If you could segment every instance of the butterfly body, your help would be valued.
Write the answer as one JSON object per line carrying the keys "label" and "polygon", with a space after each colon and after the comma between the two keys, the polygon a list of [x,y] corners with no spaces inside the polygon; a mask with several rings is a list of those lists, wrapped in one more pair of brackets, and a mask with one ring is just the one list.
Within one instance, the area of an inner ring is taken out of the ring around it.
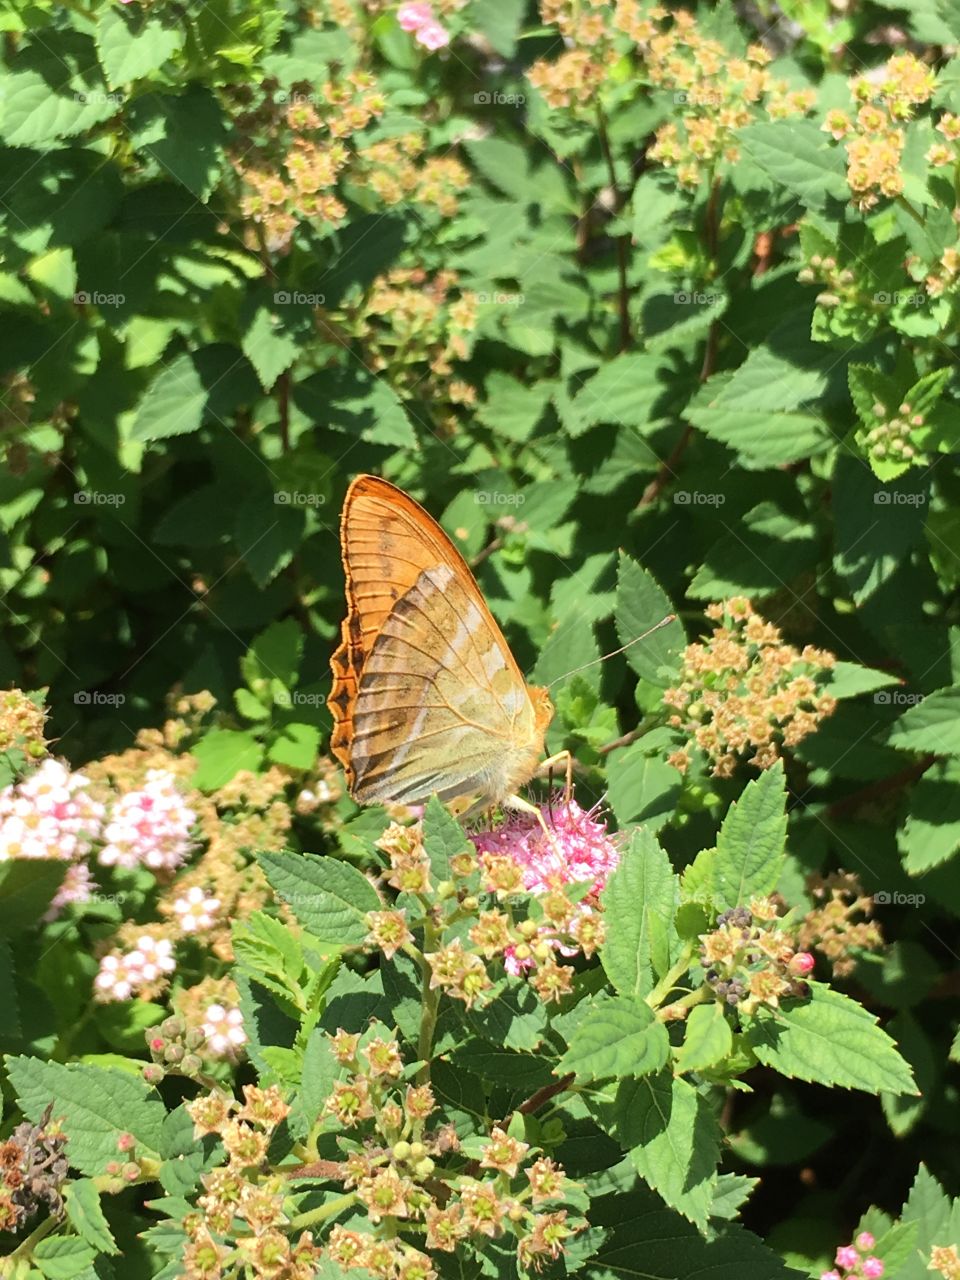
{"label": "butterfly body", "polygon": [[545,690],[527,685],[463,558],[436,522],[405,493],[380,478],[360,475],[349,488],[341,519],[341,546],[346,579],[347,609],[340,645],[331,659],[334,681],[328,704],[335,723],[330,748],[345,770],[350,793],[358,803],[419,803],[436,794],[444,802],[468,803],[468,813],[503,802],[534,775],[554,709]]}

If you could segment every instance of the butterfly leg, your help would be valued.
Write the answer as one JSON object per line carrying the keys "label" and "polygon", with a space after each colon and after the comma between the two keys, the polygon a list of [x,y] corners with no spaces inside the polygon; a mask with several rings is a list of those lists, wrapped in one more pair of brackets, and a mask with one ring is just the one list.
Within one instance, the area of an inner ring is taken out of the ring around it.
{"label": "butterfly leg", "polygon": [[567,803],[572,797],[572,784],[573,758],[569,750],[563,750],[541,762],[537,769],[552,771],[553,766],[563,761],[565,766],[565,781],[564,798]]}
{"label": "butterfly leg", "polygon": [[548,824],[540,808],[519,796],[514,794],[507,797],[503,803],[507,807],[531,815],[537,820],[554,852],[562,857],[563,852],[555,833]]}

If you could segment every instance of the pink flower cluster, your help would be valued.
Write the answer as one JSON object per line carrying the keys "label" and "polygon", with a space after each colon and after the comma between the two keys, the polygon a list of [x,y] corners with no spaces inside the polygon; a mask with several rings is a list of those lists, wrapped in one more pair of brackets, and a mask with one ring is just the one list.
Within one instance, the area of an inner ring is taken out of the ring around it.
{"label": "pink flower cluster", "polygon": [[835,1257],[835,1268],[821,1273],[820,1280],[877,1280],[884,1275],[885,1265],[881,1260],[870,1253],[875,1244],[875,1237],[867,1231],[859,1233],[854,1243],[837,1249]]}
{"label": "pink flower cluster", "polygon": [[164,770],[150,770],[143,786],[120,797],[113,808],[103,836],[105,843],[97,857],[101,865],[130,868],[142,865],[155,871],[176,869],[188,856],[193,846],[190,837],[190,830],[197,817],[176,787],[174,775]]}
{"label": "pink flower cluster", "polygon": [[102,1002],[121,1001],[130,998],[144,987],[172,973],[176,966],[170,939],[157,939],[145,933],[137,941],[136,947],[130,952],[113,951],[102,958],[98,974],[94,981],[95,993]]}
{"label": "pink flower cluster", "polygon": [[522,869],[524,888],[534,894],[547,892],[558,884],[589,883],[594,894],[601,891],[621,858],[618,848],[608,835],[605,824],[596,820],[597,808],[585,812],[574,799],[558,799],[541,807],[541,812],[554,840],[550,840],[533,814],[520,813],[496,829],[474,833],[471,838],[478,851],[510,857]]}
{"label": "pink flower cluster", "polygon": [[422,0],[401,4],[397,15],[399,24],[403,30],[414,34],[415,40],[431,52],[450,44],[450,34],[436,18],[431,4]]}
{"label": "pink flower cluster", "polygon": [[[495,829],[473,833],[470,837],[478,852],[507,856],[521,868],[525,890],[533,894],[543,894],[558,886],[573,883],[590,883],[593,896],[600,893],[620,859],[620,851],[608,834],[605,824],[596,820],[597,807],[585,812],[574,799],[557,798],[540,808],[553,839],[549,838],[533,814],[518,814]],[[533,960],[518,960],[511,945],[504,951],[504,968],[514,977],[533,967]],[[594,908],[584,901],[578,905],[571,927],[575,936],[581,922],[593,914]],[[574,955],[575,951],[554,941],[552,945],[564,955]]]}
{"label": "pink flower cluster", "polygon": [[88,793],[89,781],[81,772],[72,772],[60,761],[49,757],[31,774],[15,785],[9,785],[0,792],[0,861],[16,858],[41,858],[74,861],[83,859],[100,836],[106,808]]}

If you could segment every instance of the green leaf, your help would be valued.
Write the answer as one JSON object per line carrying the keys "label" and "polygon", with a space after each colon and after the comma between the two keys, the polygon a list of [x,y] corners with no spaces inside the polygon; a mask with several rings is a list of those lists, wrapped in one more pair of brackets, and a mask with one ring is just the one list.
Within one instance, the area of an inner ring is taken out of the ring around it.
{"label": "green leaf", "polygon": [[96,1257],[91,1245],[75,1237],[57,1236],[40,1240],[32,1249],[31,1255],[38,1269],[47,1280],[84,1280],[92,1273],[88,1270]]}
{"label": "green leaf", "polygon": [[722,907],[748,905],[751,899],[768,895],[776,886],[783,863],[786,834],[785,783],[782,762],[778,761],[758,778],[750,781],[738,801],[731,805],[720,829],[712,872],[712,888],[715,904]]}
{"label": "green leaf", "polygon": [[164,176],[174,179],[200,200],[206,200],[219,179],[224,166],[224,147],[228,136],[221,109],[215,97],[206,87],[194,83],[184,94],[150,93],[138,98],[130,107],[128,115],[132,144],[156,160]]}
{"label": "green leaf", "polygon": [[10,937],[29,929],[35,928],[62,883],[67,870],[67,864],[58,860],[12,859],[0,863],[0,937]]}
{"label": "green leaf", "polygon": [[[518,37],[523,25],[525,9],[525,0],[473,0],[470,11],[471,22],[474,28],[485,36],[494,50],[505,58],[512,59],[515,55]],[[482,101],[481,94],[474,94],[474,101]]]}
{"label": "green leaf", "polygon": [[908,791],[908,813],[897,834],[898,847],[901,853],[905,870],[911,875],[916,876],[948,860],[960,849],[960,760],[937,761]]}
{"label": "green leaf", "polygon": [[271,682],[276,681],[280,689],[289,690],[297,681],[304,645],[304,632],[295,620],[289,618],[273,623],[257,636],[241,661],[241,670],[250,688],[259,695],[267,693],[271,687]]}
{"label": "green leaf", "polygon": [[630,997],[616,997],[596,1002],[573,1032],[567,1050],[556,1069],[557,1074],[574,1072],[579,1082],[640,1076],[662,1069],[669,1056],[669,1040],[665,1024],[656,1018],[651,1008],[643,1000]]}
{"label": "green leaf", "polygon": [[297,383],[291,398],[297,409],[312,424],[321,421],[326,429],[344,433],[354,438],[393,448],[415,448],[416,442],[413,427],[401,400],[385,380],[352,368],[341,370],[328,370]]}
{"label": "green leaf", "polygon": [[305,771],[310,769],[316,761],[319,754],[320,738],[320,729],[314,725],[296,722],[291,722],[282,726],[267,752],[267,757],[270,761],[296,769]]}
{"label": "green leaf", "polygon": [[0,1040],[14,1039],[20,1036],[21,1028],[15,970],[12,950],[5,938],[0,935],[0,992],[3,992],[3,998],[0,1002]]}
{"label": "green leaf", "polygon": [[755,123],[739,130],[737,135],[744,154],[756,164],[777,183],[812,207],[820,207],[830,198],[841,200],[849,198],[844,151],[823,132],[814,120],[793,119]]}
{"label": "green leaf", "polygon": [[242,770],[257,771],[262,759],[263,752],[260,744],[249,732],[217,728],[213,728],[206,733],[191,750],[199,765],[191,780],[196,787],[209,792],[214,791],[223,786]]}
{"label": "green leaf", "polygon": [[677,942],[673,921],[679,901],[679,885],[666,854],[651,833],[642,828],[635,831],[619,865],[610,878],[602,894],[606,926],[606,939],[601,955],[604,969],[616,989],[623,995],[645,996],[653,989],[655,978],[667,972]]}
{"label": "green leaf", "polygon": [[115,1254],[119,1252],[101,1205],[100,1194],[93,1179],[81,1179],[71,1182],[65,1189],[64,1195],[68,1219],[80,1237],[99,1253]]}
{"label": "green leaf", "polygon": [[298,353],[300,344],[296,336],[284,328],[282,318],[276,310],[262,302],[254,312],[251,320],[242,337],[242,349],[254,368],[264,390],[269,392],[279,377],[292,365]]}
{"label": "green leaf", "polygon": [[108,7],[101,15],[97,24],[96,39],[98,54],[107,82],[113,89],[149,75],[158,69],[183,46],[184,33],[175,27],[166,27],[158,20],[122,9]]}
{"label": "green leaf", "polygon": [[428,800],[423,817],[423,839],[425,849],[429,857],[433,876],[438,880],[450,879],[450,859],[456,854],[473,849],[459,824],[448,812],[440,800],[434,795]]}
{"label": "green leaf", "polygon": [[676,398],[675,385],[670,362],[662,352],[620,354],[601,366],[599,371],[574,395],[567,433],[577,436],[592,426],[603,423],[625,425],[644,433],[669,414]]}
{"label": "green leaf", "polygon": [[140,1078],[119,1070],[78,1063],[64,1064],[42,1061],[36,1058],[7,1056],[6,1061],[10,1079],[24,1114],[36,1124],[50,1102],[54,1103],[53,1118],[62,1120],[69,1145],[71,1166],[90,1176],[102,1175],[107,1163],[116,1158],[118,1136],[123,1132],[131,1132],[142,1155],[155,1154],[159,1151],[165,1109],[149,1086]]}
{"label": "green leaf", "polygon": [[[594,1201],[589,1220],[605,1233],[594,1255],[577,1274],[588,1280],[802,1280],[810,1274],[806,1267],[802,1272],[788,1268],[779,1256],[751,1234],[738,1227],[726,1227],[721,1235],[706,1239],[696,1227],[680,1218],[652,1193],[639,1186],[627,1193]],[[717,1198],[729,1185],[726,1174],[717,1181]]]}
{"label": "green leaf", "polygon": [[266,852],[260,854],[260,862],[267,879],[279,898],[288,903],[298,920],[319,940],[339,946],[360,944],[369,932],[365,919],[366,913],[380,909],[382,904],[376,890],[363,874],[354,867],[336,858],[316,855]]}
{"label": "green leaf", "polygon": [[746,1031],[746,1039],[760,1061],[789,1077],[873,1093],[914,1094],[916,1088],[910,1069],[887,1034],[880,1028],[875,1017],[850,997],[817,983],[810,983],[811,997],[776,1011],[760,1008]]}
{"label": "green leaf", "polygon": [[626,650],[626,660],[639,676],[660,688],[668,688],[679,676],[680,660],[686,641],[681,622],[676,619],[642,640],[637,639],[674,611],[671,602],[652,574],[622,552],[619,559],[615,618],[620,644],[632,646]]}
{"label": "green leaf", "polygon": [[695,1006],[686,1018],[684,1041],[677,1054],[676,1063],[678,1072],[701,1071],[720,1062],[729,1055],[733,1047],[732,1031],[720,1004],[714,1001],[710,1003]]}
{"label": "green leaf", "polygon": [[147,390],[140,403],[132,429],[133,440],[150,441],[193,432],[200,428],[208,395],[193,359],[188,355],[181,355],[162,368]]}
{"label": "green leaf", "polygon": [[630,1150],[630,1158],[641,1177],[673,1208],[700,1226],[705,1226],[712,1206],[720,1144],[720,1131],[708,1102],[691,1084],[667,1070],[658,1075],[624,1081],[618,1090],[615,1106],[619,1141]]}
{"label": "green leaf", "polygon": [[904,750],[919,751],[942,755],[960,755],[960,686],[938,690],[907,710],[894,724],[887,738],[888,745]]}
{"label": "green leaf", "polygon": [[649,750],[642,740],[610,752],[607,758],[607,798],[621,828],[631,823],[644,824],[654,831],[659,830],[672,816],[682,790],[682,779],[677,770],[652,754],[645,754]]}

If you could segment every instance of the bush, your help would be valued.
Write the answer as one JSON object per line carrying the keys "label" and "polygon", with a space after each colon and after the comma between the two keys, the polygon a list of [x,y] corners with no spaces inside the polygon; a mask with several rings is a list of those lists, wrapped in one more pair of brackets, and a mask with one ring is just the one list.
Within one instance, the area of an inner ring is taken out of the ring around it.
{"label": "bush", "polygon": [[[0,650],[0,1086],[0,1276],[440,1277],[546,1275],[899,1280],[960,1276],[957,960],[960,710],[955,668],[958,228],[960,16],[948,2],[666,7],[635,0],[436,0],[432,3],[38,3],[3,13],[4,478],[0,484],[6,638]],[[532,780],[533,811],[458,822],[442,804],[357,807],[329,750],[329,665],[344,607],[336,520],[351,477],[382,474],[425,504],[469,562],[521,668],[556,704],[545,749],[574,755],[573,795]]]}

